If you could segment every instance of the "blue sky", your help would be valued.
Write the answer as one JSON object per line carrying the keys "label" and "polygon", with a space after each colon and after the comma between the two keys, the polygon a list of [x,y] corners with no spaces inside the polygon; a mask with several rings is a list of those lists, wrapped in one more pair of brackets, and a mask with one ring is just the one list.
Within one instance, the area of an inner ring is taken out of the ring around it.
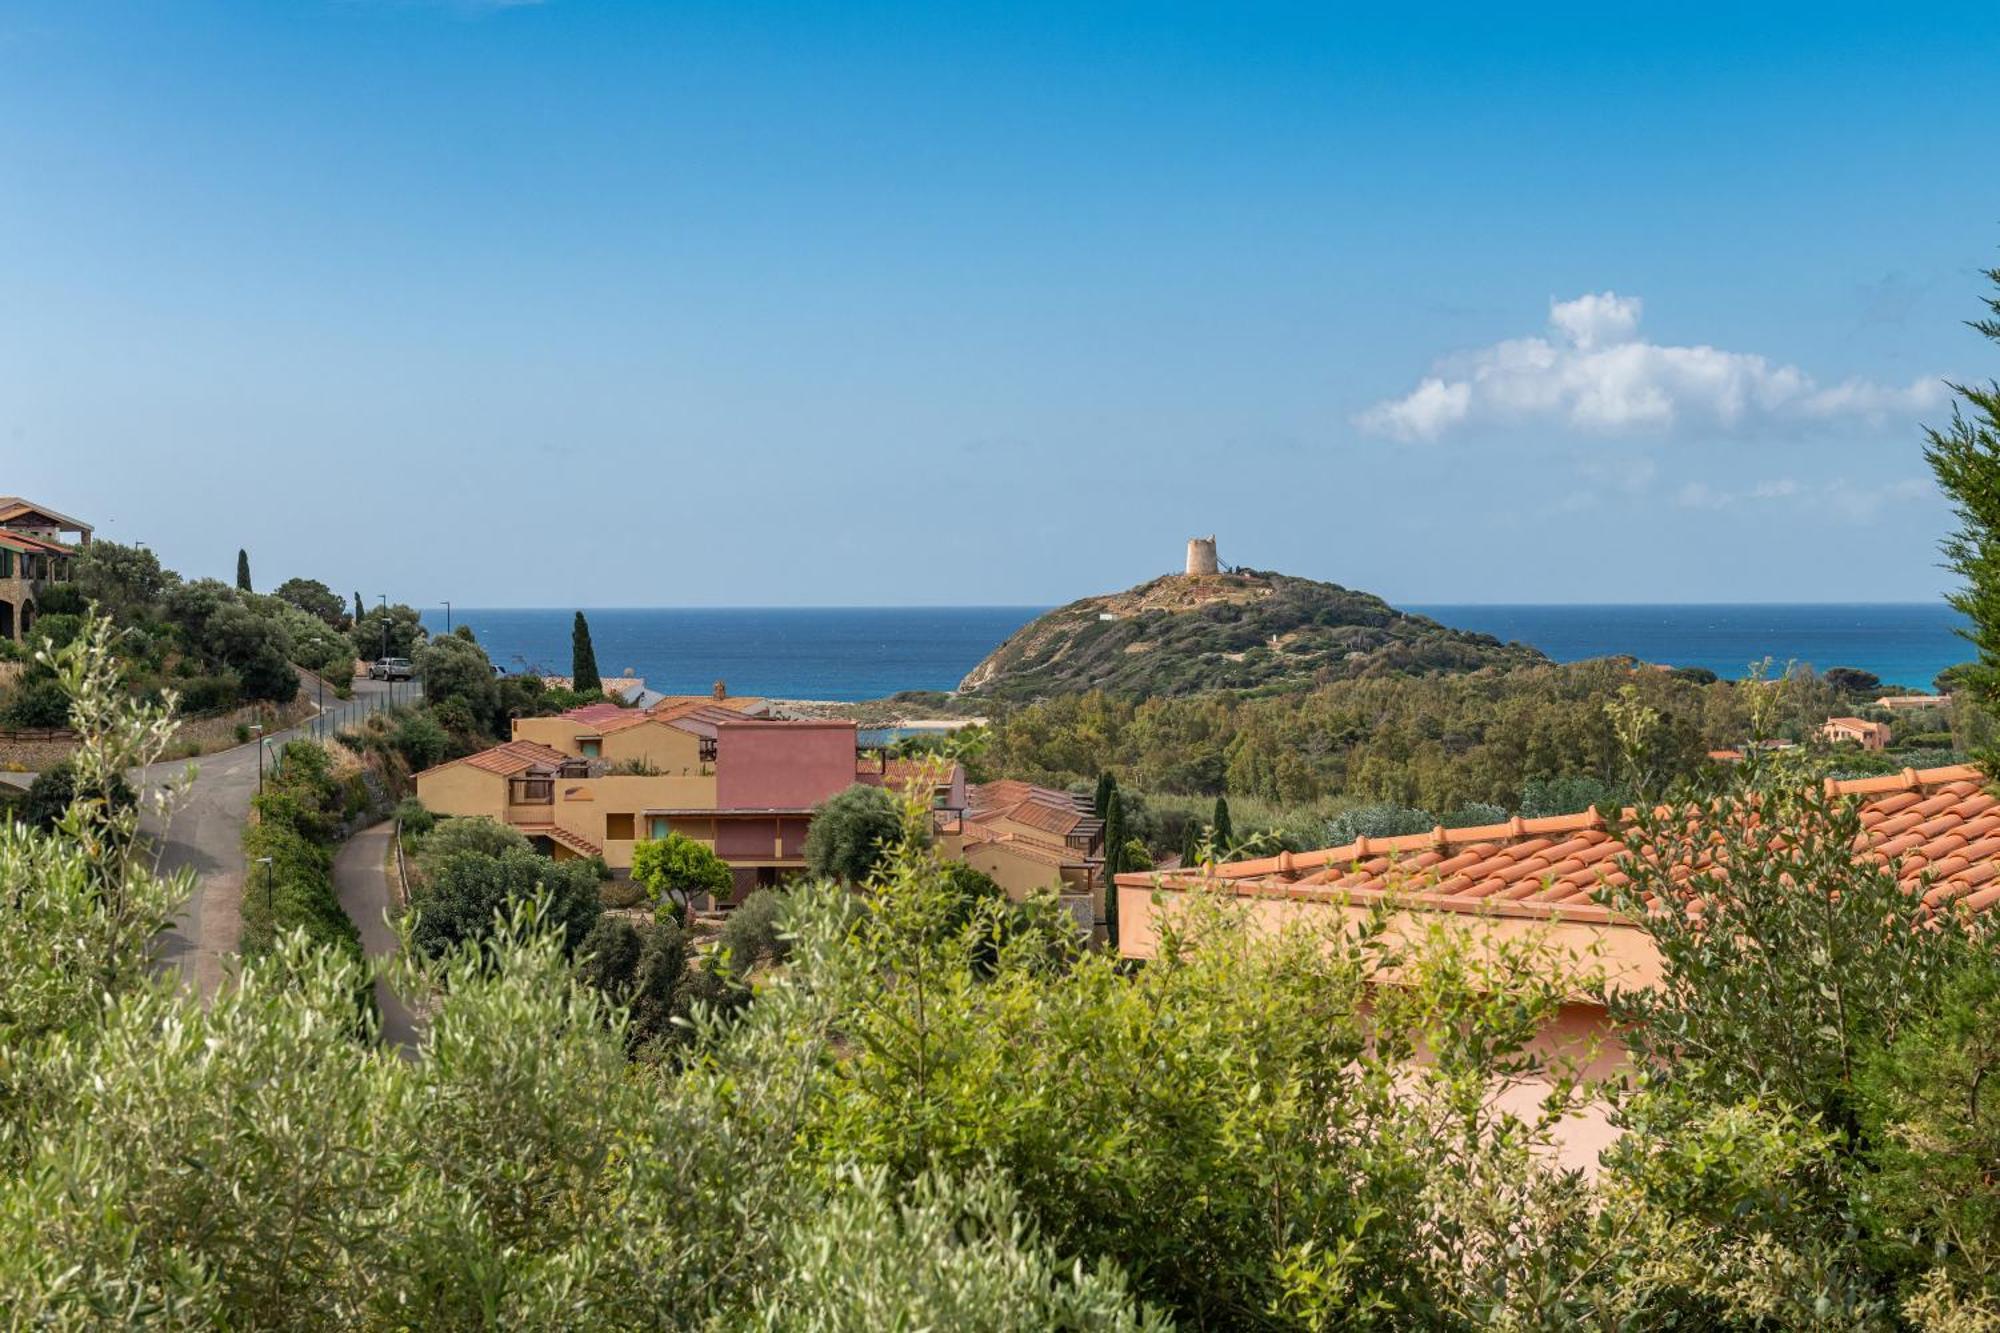
{"label": "blue sky", "polygon": [[1990,376],[1999,352],[1965,328],[2000,252],[2000,181],[1989,168],[2000,12],[1991,6],[1622,7],[1349,7],[1310,5],[729,3],[13,0],[0,21],[0,491],[33,494],[189,571],[227,577],[242,544],[265,585],[295,573],[419,603],[546,605],[1054,603],[1172,568],[1186,535],[1217,531],[1224,559],[1330,579],[1406,602],[1923,599],[1941,589],[1935,546],[1949,521],[1922,468],[1918,423],[1949,414],[1937,379]]}

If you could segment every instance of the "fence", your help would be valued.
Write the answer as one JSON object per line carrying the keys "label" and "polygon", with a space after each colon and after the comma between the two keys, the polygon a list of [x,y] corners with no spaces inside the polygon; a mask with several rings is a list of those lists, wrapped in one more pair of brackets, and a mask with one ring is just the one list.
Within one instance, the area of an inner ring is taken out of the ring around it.
{"label": "fence", "polygon": [[323,693],[325,682],[319,682],[321,712],[305,724],[305,729],[315,740],[328,741],[373,713],[422,703],[425,696],[421,680],[384,682],[386,688],[380,690],[358,691],[349,700],[327,699]]}

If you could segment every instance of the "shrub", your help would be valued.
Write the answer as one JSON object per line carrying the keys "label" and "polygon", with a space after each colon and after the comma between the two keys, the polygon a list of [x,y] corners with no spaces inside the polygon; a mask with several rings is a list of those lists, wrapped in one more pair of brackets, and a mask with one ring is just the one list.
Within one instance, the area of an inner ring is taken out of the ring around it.
{"label": "shrub", "polygon": [[578,979],[595,988],[614,1004],[625,1005],[629,999],[631,986],[644,944],[639,932],[624,918],[607,914],[600,917],[583,939],[577,953]]}
{"label": "shrub", "polygon": [[[575,952],[601,915],[595,876],[586,865],[576,861],[554,861],[521,847],[492,855],[462,849],[439,856],[429,843],[419,854],[425,872],[411,893],[411,907],[417,919],[411,935],[415,947],[433,958],[490,935],[498,919],[515,914],[527,900],[539,894],[545,897],[548,923],[562,934],[566,950]],[[447,823],[432,834],[432,841],[452,825]]]}
{"label": "shrub", "polygon": [[63,761],[38,774],[21,803],[21,818],[31,826],[46,831],[54,828],[80,794],[104,800],[113,814],[137,808],[138,796],[122,776],[114,779],[107,794],[100,788],[79,794],[75,767],[70,761]]}
{"label": "shrub", "polygon": [[396,805],[393,816],[407,836],[421,838],[433,831],[438,819],[416,797],[406,797]]}
{"label": "shrub", "polygon": [[433,829],[423,838],[419,851],[420,867],[427,870],[453,854],[466,853],[494,857],[517,851],[531,854],[532,846],[518,830],[487,817],[457,817],[436,820]]}
{"label": "shrub", "polygon": [[0,714],[0,721],[8,727],[26,729],[61,728],[68,726],[71,706],[69,697],[58,682],[50,677],[26,679],[13,691]]}
{"label": "shrub", "polygon": [[423,771],[443,762],[450,752],[451,739],[447,732],[427,710],[418,709],[403,714],[398,720],[390,739],[390,745],[414,771]]}
{"label": "shrub", "polygon": [[815,809],[805,845],[805,856],[812,874],[852,884],[864,883],[904,835],[903,812],[893,795],[878,787],[855,785],[828,799]]}
{"label": "shrub", "polygon": [[718,947],[727,953],[731,968],[737,975],[744,975],[761,960],[782,961],[788,950],[789,943],[779,931],[784,908],[783,896],[767,889],[753,892],[731,912],[718,937]]}

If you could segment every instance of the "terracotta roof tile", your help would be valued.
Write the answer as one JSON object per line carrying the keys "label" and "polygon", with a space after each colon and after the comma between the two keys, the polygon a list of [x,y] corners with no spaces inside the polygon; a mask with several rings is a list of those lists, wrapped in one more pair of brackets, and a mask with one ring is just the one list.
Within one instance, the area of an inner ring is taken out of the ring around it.
{"label": "terracotta roof tile", "polygon": [[554,769],[572,758],[561,751],[536,742],[518,740],[505,743],[436,767],[443,768],[458,763],[509,777],[537,768]]}
{"label": "terracotta roof tile", "polygon": [[[1367,895],[1392,890],[1415,905],[1467,909],[1489,900],[1546,907],[1563,904],[1566,914],[1610,914],[1598,902],[1604,890],[1630,882],[1616,864],[1625,851],[1621,828],[1633,813],[1625,810],[1615,827],[1594,809],[1576,814],[1388,838],[1362,839],[1339,847],[1224,864],[1165,878],[1163,884],[1218,879],[1240,893],[1320,896],[1329,890]],[[2000,901],[2000,799],[1986,792],[1984,775],[1968,765],[1828,784],[1834,793],[1862,799],[1860,852],[1883,864],[1896,859],[1901,880],[1930,903],[1959,900],[1980,911]],[[1151,874],[1121,876],[1121,883],[1137,886],[1153,883]],[[1679,865],[1673,877],[1685,881],[1695,870]]]}

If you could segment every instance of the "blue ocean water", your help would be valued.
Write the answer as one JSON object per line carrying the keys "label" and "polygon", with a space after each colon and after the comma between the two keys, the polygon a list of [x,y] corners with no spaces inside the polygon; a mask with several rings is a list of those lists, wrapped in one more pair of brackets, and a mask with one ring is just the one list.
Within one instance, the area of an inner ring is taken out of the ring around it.
{"label": "blue ocean water", "polygon": [[[614,677],[629,667],[655,690],[670,693],[705,692],[719,678],[736,694],[849,701],[880,697],[903,690],[950,690],[986,653],[1044,609],[1032,607],[600,609],[587,612],[601,673]],[[1891,683],[1926,689],[1939,670],[1970,657],[1969,646],[1954,632],[1962,620],[1941,603],[1900,604],[1644,605],[1435,605],[1407,607],[1444,623],[1528,643],[1561,662],[1623,653],[1651,662],[1706,667],[1732,679],[1761,659],[1866,669]],[[458,609],[453,620],[470,625],[495,662],[511,671],[533,667],[555,675],[569,672],[572,611],[557,609]],[[444,629],[444,615],[424,615],[433,633]]]}
{"label": "blue ocean water", "polygon": [[1560,662],[1627,653],[1644,661],[1709,668],[1725,678],[1745,677],[1751,664],[1769,658],[1779,672],[1791,661],[1821,670],[1842,665],[1873,672],[1885,682],[1927,690],[1938,671],[1972,657],[1971,646],[1956,633],[1964,619],[1941,602],[1914,603],[1613,605],[1433,605],[1405,607],[1450,625],[1533,645]]}
{"label": "blue ocean water", "polygon": [[[843,608],[597,609],[585,611],[600,672],[608,679],[629,669],[662,693],[705,693],[720,679],[732,694],[843,701],[877,698],[903,690],[949,690],[1002,640],[1046,609],[1029,607],[941,607],[937,608]],[[554,609],[473,609],[455,609],[453,622],[470,625],[493,661],[502,668],[566,675],[570,671],[573,611]],[[424,621],[433,633],[443,630],[445,617],[440,611],[424,613]]]}

